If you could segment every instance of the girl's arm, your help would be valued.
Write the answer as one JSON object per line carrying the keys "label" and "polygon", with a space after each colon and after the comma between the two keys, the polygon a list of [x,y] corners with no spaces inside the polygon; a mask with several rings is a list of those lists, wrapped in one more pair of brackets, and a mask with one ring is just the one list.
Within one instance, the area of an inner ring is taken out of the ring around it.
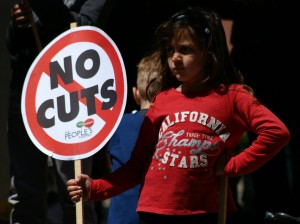
{"label": "girl's arm", "polygon": [[257,136],[256,140],[253,141],[250,146],[234,157],[231,157],[224,169],[225,174],[229,176],[238,176],[250,173],[256,170],[266,163],[288,144],[290,137],[290,133],[286,126],[276,115],[263,105],[257,102],[255,98],[250,94],[241,91],[240,93],[236,94],[235,103],[238,112],[241,118],[247,125]]}

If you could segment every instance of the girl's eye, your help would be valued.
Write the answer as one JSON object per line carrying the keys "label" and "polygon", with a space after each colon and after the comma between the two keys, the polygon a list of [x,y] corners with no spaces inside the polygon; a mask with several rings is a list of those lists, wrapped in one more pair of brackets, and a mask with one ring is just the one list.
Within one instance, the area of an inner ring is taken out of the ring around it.
{"label": "girl's eye", "polygon": [[167,53],[169,57],[170,56],[174,53],[174,48],[170,47],[167,49]]}
{"label": "girl's eye", "polygon": [[182,54],[188,54],[192,52],[192,48],[188,47],[184,47],[186,46],[182,47],[179,49],[179,52]]}
{"label": "girl's eye", "polygon": [[175,47],[171,47],[167,48],[167,53],[168,57],[173,57],[173,56],[175,53],[176,52],[179,54],[186,55],[191,54],[195,51],[194,50],[192,47],[184,45],[181,46],[173,48]]}

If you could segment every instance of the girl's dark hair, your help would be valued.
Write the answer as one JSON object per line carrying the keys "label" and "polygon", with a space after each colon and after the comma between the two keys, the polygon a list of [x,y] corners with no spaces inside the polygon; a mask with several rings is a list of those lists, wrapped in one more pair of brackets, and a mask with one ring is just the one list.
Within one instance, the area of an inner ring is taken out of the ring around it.
{"label": "girl's dark hair", "polygon": [[227,45],[225,32],[219,15],[213,11],[208,11],[198,7],[189,7],[183,10],[182,10],[170,17],[167,21],[163,23],[157,28],[155,33],[156,41],[155,48],[159,53],[162,65],[162,75],[161,79],[162,83],[162,90],[177,86],[180,84],[171,73],[167,61],[167,51],[172,41],[177,38],[183,33],[188,32],[193,39],[197,40],[202,50],[205,68],[204,72],[207,76],[205,83],[214,87],[227,86],[230,84],[235,83],[244,84],[244,79],[242,75],[233,64],[230,55]]}

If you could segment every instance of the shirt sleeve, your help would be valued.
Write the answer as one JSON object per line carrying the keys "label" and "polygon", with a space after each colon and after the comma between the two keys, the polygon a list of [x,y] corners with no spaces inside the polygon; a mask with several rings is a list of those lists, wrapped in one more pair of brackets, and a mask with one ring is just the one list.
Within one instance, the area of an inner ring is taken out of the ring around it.
{"label": "shirt sleeve", "polygon": [[256,170],[266,163],[282,149],[290,141],[290,135],[289,131],[285,125],[276,115],[263,105],[256,100],[249,92],[242,91],[235,94],[235,106],[242,120],[249,125],[249,129],[255,133],[257,137],[250,145],[240,153],[230,159],[224,169],[225,174],[229,176],[238,176],[250,173]]}
{"label": "shirt sleeve", "polygon": [[145,173],[149,167],[152,156],[155,149],[155,144],[157,140],[157,135],[158,131],[148,116],[146,116],[144,120],[140,129],[139,135],[135,145],[134,149],[128,162],[111,174],[101,179],[91,180],[90,191],[90,200],[104,200],[110,198],[123,192],[141,183],[143,179]]}

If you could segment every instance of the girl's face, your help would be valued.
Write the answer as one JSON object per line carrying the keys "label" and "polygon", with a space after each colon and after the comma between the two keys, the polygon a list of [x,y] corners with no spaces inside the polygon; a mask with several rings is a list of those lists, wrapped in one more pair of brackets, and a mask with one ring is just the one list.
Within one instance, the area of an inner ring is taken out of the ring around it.
{"label": "girl's face", "polygon": [[189,84],[193,85],[201,83],[204,78],[203,73],[202,75],[203,68],[202,51],[197,41],[196,41],[187,34],[182,34],[177,38],[172,41],[169,47],[168,52],[168,64],[171,71],[174,76],[183,84]]}

